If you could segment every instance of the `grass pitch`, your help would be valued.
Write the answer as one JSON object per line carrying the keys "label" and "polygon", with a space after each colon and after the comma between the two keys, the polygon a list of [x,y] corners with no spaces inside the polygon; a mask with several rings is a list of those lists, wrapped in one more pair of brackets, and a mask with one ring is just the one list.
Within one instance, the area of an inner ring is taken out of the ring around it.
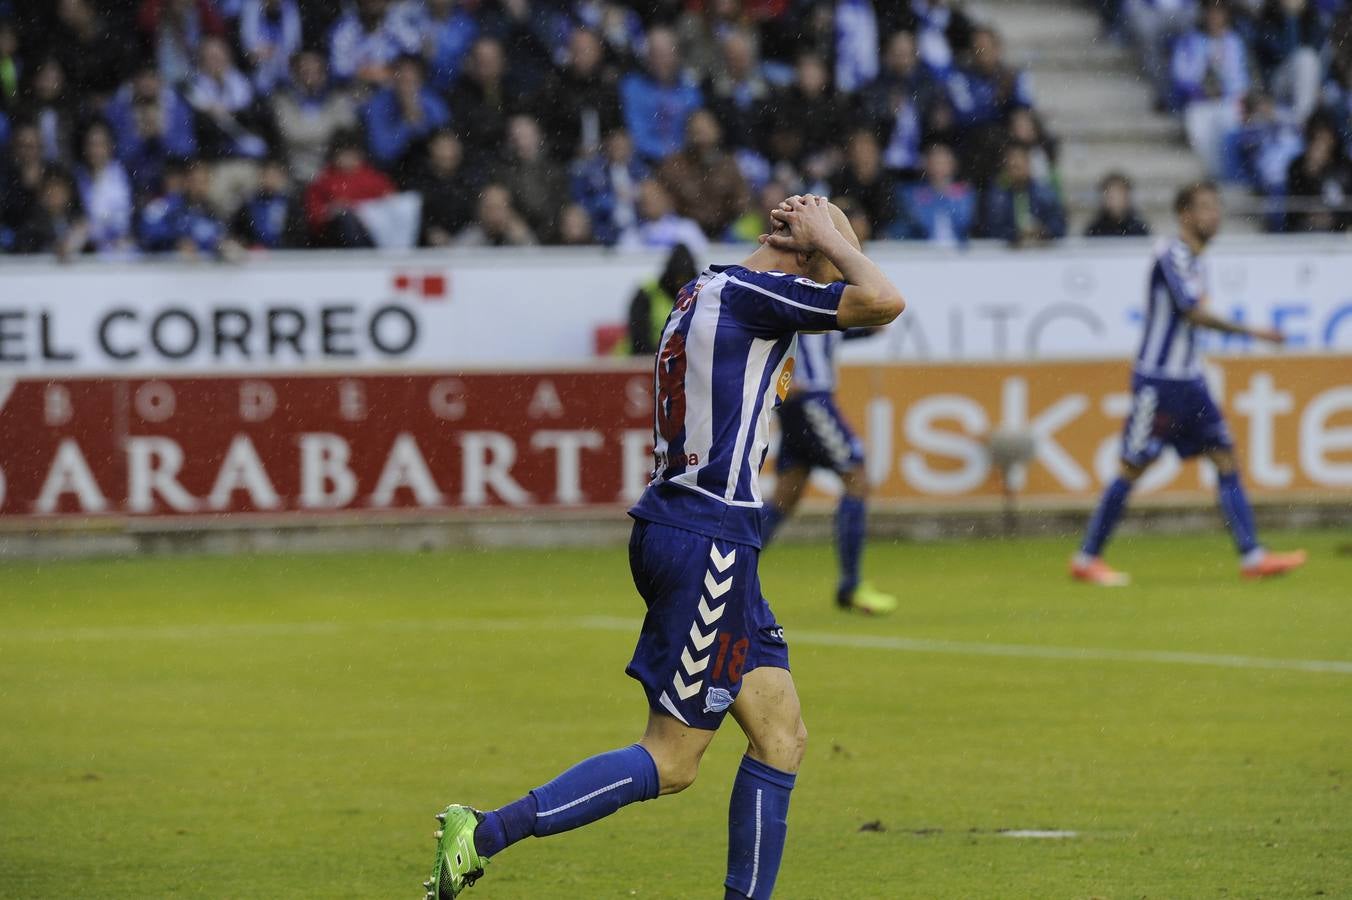
{"label": "grass pitch", "polygon": [[[583,756],[634,741],[646,715],[640,688],[623,675],[641,612],[620,550],[138,560],[0,565],[0,897],[416,897],[431,861],[433,812],[451,799],[489,807],[513,799]],[[1241,584],[1225,535],[1121,539],[1112,559],[1136,575],[1137,585],[1113,592],[1074,586],[1063,576],[1069,543],[1043,540],[871,546],[866,560],[871,580],[903,597],[902,613],[886,621],[849,617],[830,608],[833,562],[828,547],[780,545],[762,559],[763,581],[787,634],[812,740],[794,799],[779,898],[1073,898],[1352,897],[1352,619],[1352,562],[1333,533],[1271,535],[1273,545],[1310,547],[1312,565],[1282,582]],[[468,898],[721,898],[727,793],[743,746],[730,719],[688,793],[632,807],[588,829],[516,846],[498,859]],[[1009,829],[1075,832],[1061,838],[1011,838]]]}

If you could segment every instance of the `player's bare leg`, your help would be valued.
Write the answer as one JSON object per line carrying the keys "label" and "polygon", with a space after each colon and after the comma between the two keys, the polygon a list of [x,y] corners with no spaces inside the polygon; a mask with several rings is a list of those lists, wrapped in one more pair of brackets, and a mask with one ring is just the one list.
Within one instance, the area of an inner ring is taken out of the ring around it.
{"label": "player's bare leg", "polygon": [[746,673],[731,713],[748,738],[748,746],[733,787],[729,812],[728,874],[725,883],[725,898],[765,898],[771,896],[783,851],[790,794],[806,749],[807,733],[792,676],[786,668],[761,667]]}
{"label": "player's bare leg", "polygon": [[860,565],[865,537],[866,506],[870,488],[865,467],[861,464],[840,473],[844,492],[837,510],[835,522],[835,540],[841,575],[837,590],[837,604],[843,608],[872,615],[884,615],[894,612],[898,605],[895,597],[878,590],[860,578]]}
{"label": "player's bare leg", "polygon": [[1071,559],[1070,574],[1075,580],[1107,587],[1120,587],[1130,583],[1130,576],[1114,569],[1102,559],[1101,553],[1123,512],[1131,490],[1150,464],[1137,465],[1122,459],[1118,476],[1106,489],[1090,521],[1081,550]]}
{"label": "player's bare leg", "polygon": [[695,782],[701,760],[716,732],[687,726],[666,713],[650,711],[647,728],[639,744],[647,750],[657,768],[659,780],[659,796],[681,792]]}
{"label": "player's bare leg", "polygon": [[1303,550],[1281,553],[1266,550],[1258,541],[1253,515],[1240,480],[1238,464],[1233,451],[1229,447],[1210,450],[1206,454],[1216,468],[1218,498],[1227,527],[1231,532],[1241,559],[1241,577],[1259,579],[1282,574],[1304,565],[1307,553]]}

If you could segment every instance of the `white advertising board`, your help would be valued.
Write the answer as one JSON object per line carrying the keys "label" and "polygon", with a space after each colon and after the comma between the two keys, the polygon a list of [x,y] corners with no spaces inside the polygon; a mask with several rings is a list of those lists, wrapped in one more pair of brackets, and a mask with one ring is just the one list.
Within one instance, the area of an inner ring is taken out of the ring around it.
{"label": "white advertising board", "polygon": [[[662,268],[661,255],[585,251],[488,251],[399,255],[296,253],[234,265],[88,262],[72,266],[6,261],[0,268],[0,377],[39,376],[406,370],[576,364],[594,358],[596,330],[622,324],[634,289]],[[908,310],[893,326],[871,339],[849,342],[843,356],[848,361],[981,361],[1125,357],[1134,351],[1148,275],[1150,242],[1122,241],[1018,252],[995,248],[960,251],[883,247],[872,252],[907,297]],[[1222,313],[1286,330],[1294,350],[1352,353],[1352,242],[1266,240],[1223,243],[1209,253],[1214,304]],[[1241,354],[1260,351],[1243,340],[1213,340],[1210,349]],[[714,247],[712,261],[735,261],[748,251],[742,247]]]}

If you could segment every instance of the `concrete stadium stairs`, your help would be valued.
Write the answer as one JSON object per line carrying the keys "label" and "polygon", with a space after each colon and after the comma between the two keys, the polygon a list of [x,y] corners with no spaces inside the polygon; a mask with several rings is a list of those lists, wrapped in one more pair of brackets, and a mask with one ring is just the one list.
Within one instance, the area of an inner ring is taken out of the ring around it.
{"label": "concrete stadium stairs", "polygon": [[[1135,182],[1138,208],[1157,233],[1172,228],[1171,199],[1178,184],[1204,176],[1204,166],[1186,145],[1180,121],[1153,111],[1152,95],[1134,52],[1103,37],[1093,8],[1082,0],[987,0],[971,7],[974,16],[995,26],[1003,36],[1007,60],[1030,70],[1036,98],[1048,126],[1061,140],[1060,171],[1074,235],[1082,232],[1097,206],[1097,182],[1108,170],[1124,170]],[[1231,232],[1253,230],[1237,218]]]}

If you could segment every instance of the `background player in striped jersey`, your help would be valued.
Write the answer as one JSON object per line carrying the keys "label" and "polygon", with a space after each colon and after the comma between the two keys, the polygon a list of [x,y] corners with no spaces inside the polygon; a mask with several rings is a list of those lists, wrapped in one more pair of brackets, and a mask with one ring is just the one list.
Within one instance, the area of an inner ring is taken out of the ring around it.
{"label": "background player in striped jersey", "polygon": [[768,543],[785,517],[793,513],[814,467],[832,470],[841,478],[843,490],[835,515],[834,533],[840,573],[835,600],[840,607],[872,614],[886,614],[896,610],[897,600],[860,580],[860,564],[865,537],[868,484],[862,445],[833,399],[836,382],[836,350],[841,340],[871,335],[874,329],[852,329],[846,332],[807,333],[800,335],[793,383],[789,396],[780,407],[781,443],[776,465],[777,480],[773,499],[763,509],[763,539]]}
{"label": "background player in striped jersey", "polygon": [[766,898],[773,891],[786,833],[789,798],[807,741],[783,633],[761,591],[757,568],[761,540],[761,496],[757,478],[767,451],[770,413],[789,391],[797,333],[885,325],[900,315],[904,304],[898,290],[864,254],[844,214],[822,197],[791,197],[772,213],[776,233],[762,236],[762,246],[740,265],[712,266],[679,292],[658,346],[655,377],[655,473],[630,515],[635,519],[630,545],[630,571],[648,609],[628,672],[642,684],[647,700],[647,727],[639,743],[591,757],[507,806],[485,813],[454,804],[442,812],[434,873],[426,885],[430,900],[453,897],[481,876],[490,857],[528,836],[542,837],[589,824],[630,803],[681,791],[694,781],[702,755],[729,711],[747,736],[748,745],[731,792],[725,898]]}
{"label": "background player in striped jersey", "polygon": [[1132,406],[1124,427],[1120,474],[1105,491],[1091,520],[1081,547],[1070,565],[1074,579],[1109,586],[1128,584],[1128,576],[1109,567],[1100,555],[1122,514],[1133,485],[1167,445],[1185,459],[1204,453],[1217,470],[1219,503],[1240,555],[1242,576],[1256,578],[1280,574],[1304,564],[1305,552],[1273,553],[1259,545],[1252,512],[1243,488],[1228,427],[1204,380],[1196,339],[1198,328],[1246,335],[1280,345],[1284,339],[1279,331],[1228,321],[1208,311],[1207,278],[1201,255],[1219,229],[1221,218],[1220,198],[1215,185],[1205,181],[1182,188],[1174,203],[1179,225],[1179,236],[1158,244],[1149,282],[1144,332],[1132,374]]}

